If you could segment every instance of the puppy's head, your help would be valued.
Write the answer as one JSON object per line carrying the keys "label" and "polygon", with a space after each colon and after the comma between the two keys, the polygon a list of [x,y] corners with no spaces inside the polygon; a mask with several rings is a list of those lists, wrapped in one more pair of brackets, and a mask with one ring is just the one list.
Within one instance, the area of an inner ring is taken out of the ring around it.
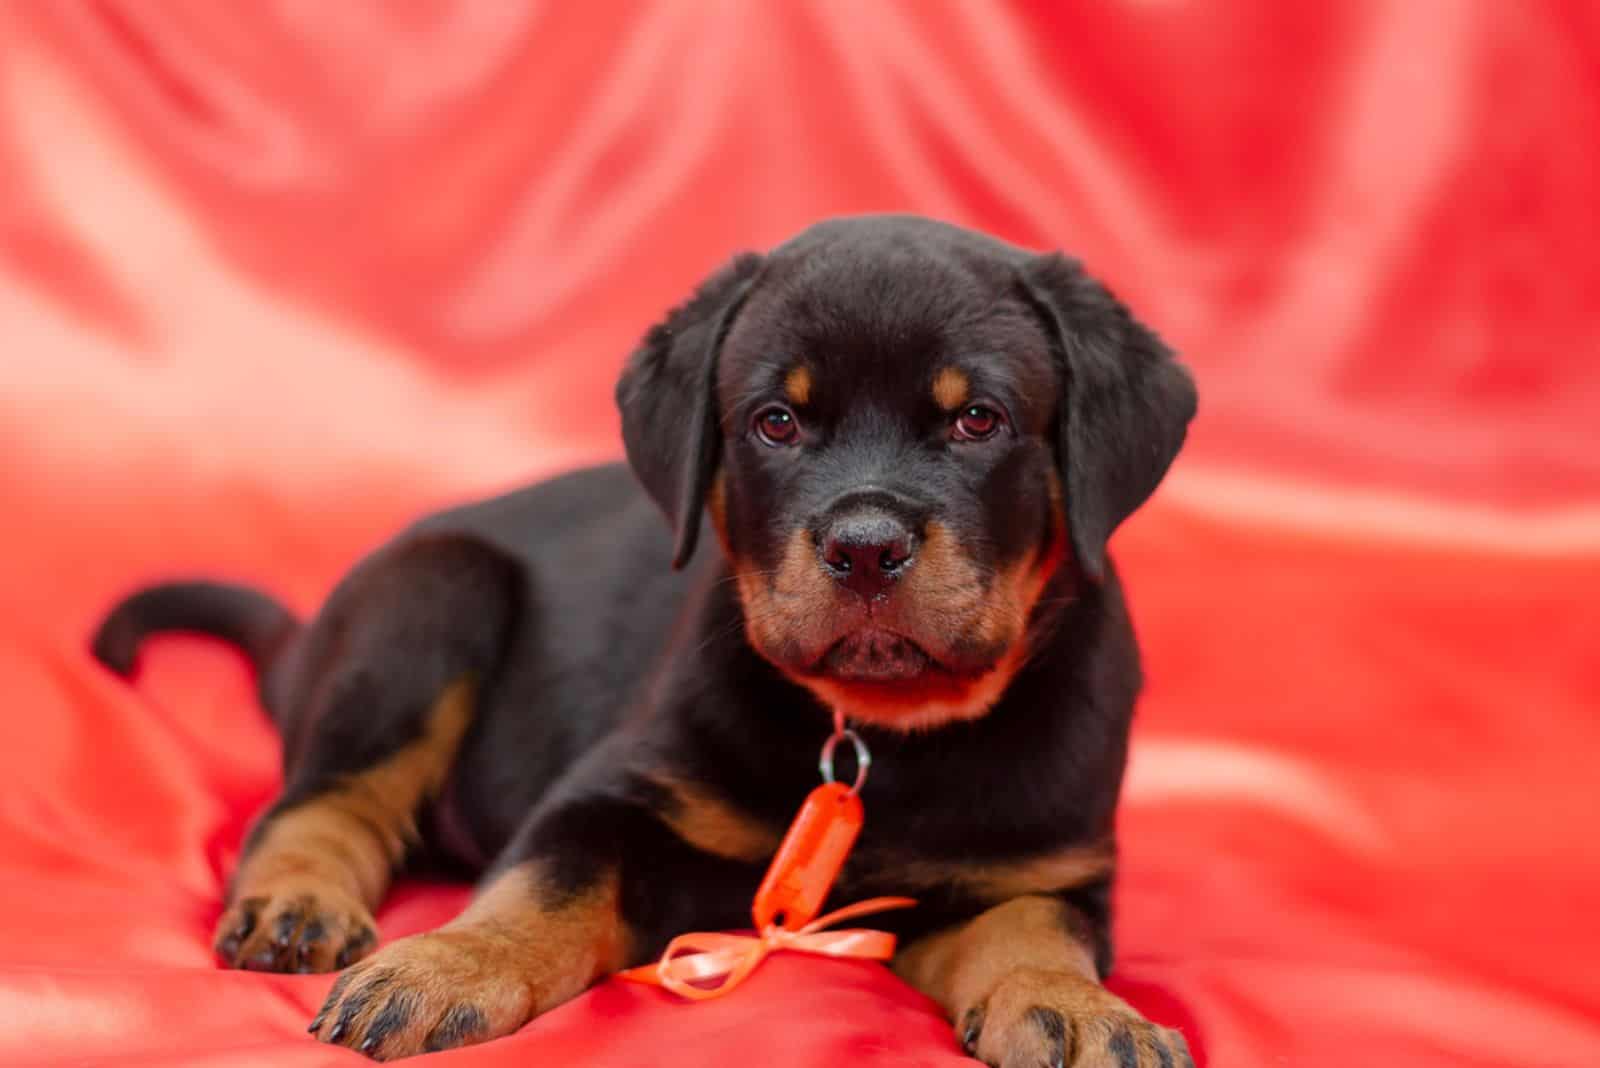
{"label": "puppy's head", "polygon": [[690,558],[706,507],[733,568],[751,642],[772,663],[852,718],[905,729],[982,715],[998,700],[1027,651],[1029,625],[1043,589],[1065,563],[1070,582],[1103,580],[1108,536],[1154,490],[1182,443],[1197,400],[1191,379],[1162,343],[1073,262],[1058,255],[1035,256],[971,231],[910,217],[861,217],[819,224],[765,257],[738,257],[652,331],[625,370],[617,392],[629,460],[676,529],[676,564]]}

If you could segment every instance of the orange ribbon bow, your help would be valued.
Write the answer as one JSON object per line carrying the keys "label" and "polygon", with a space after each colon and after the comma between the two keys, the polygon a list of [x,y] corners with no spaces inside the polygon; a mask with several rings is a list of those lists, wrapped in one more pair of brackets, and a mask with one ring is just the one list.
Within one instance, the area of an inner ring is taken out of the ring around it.
{"label": "orange ribbon bow", "polygon": [[[692,933],[679,936],[668,945],[659,962],[619,973],[623,978],[657,984],[687,999],[706,1000],[732,991],[773,951],[791,950],[842,958],[886,960],[893,955],[896,939],[891,933],[866,929],[826,930],[838,922],[885,910],[915,906],[915,899],[878,896],[813,919],[833,888],[863,823],[863,809],[858,793],[871,759],[862,740],[846,728],[837,713],[835,733],[824,747],[819,767],[826,782],[809,793],[777,850],[754,899],[752,914],[758,934]],[[850,739],[856,748],[858,769],[853,787],[833,781],[832,752],[840,739]]]}
{"label": "orange ribbon bow", "polygon": [[791,950],[842,958],[888,960],[894,953],[896,938],[888,932],[867,929],[825,930],[834,924],[864,915],[916,905],[914,898],[880,897],[861,901],[818,918],[793,931],[771,923],[756,935],[716,933],[688,933],[672,940],[659,962],[621,972],[621,978],[657,984],[687,999],[702,1000],[723,995],[741,983],[772,951]]}

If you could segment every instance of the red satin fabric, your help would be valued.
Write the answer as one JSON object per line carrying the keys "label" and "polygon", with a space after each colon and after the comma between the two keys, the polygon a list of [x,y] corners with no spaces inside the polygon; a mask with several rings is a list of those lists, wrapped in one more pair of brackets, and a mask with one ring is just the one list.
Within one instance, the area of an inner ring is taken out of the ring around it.
{"label": "red satin fabric", "polygon": [[[1600,1065],[1595,749],[1600,739],[1600,256],[1600,18],[1591,4],[1069,2],[998,4],[599,2],[569,4],[44,0],[0,5],[0,1064],[354,1064],[301,1033],[330,980],[215,971],[206,942],[242,831],[276,786],[276,749],[236,655],[198,639],[153,644],[135,690],[97,670],[83,649],[95,615],[131,583],[182,569],[260,581],[309,610],[354,557],[420,510],[618,451],[609,387],[624,355],[653,319],[736,248],[765,246],[827,213],[918,210],[1081,255],[1188,356],[1203,387],[1193,444],[1156,500],[1117,539],[1149,665],[1124,810],[1118,989],[1159,1021],[1183,1027],[1208,1065]],[[778,955],[733,996],[694,1006],[640,985],[611,982],[507,1040],[451,1056],[459,1064],[953,1064],[962,1059],[945,1022],[877,965]],[[406,886],[379,916],[388,938],[440,923],[464,902],[462,888]]]}

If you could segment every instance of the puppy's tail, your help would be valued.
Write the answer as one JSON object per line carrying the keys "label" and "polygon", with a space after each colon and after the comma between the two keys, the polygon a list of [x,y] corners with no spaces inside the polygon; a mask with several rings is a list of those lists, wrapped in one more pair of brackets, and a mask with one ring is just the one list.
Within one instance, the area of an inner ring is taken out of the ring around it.
{"label": "puppy's tail", "polygon": [[283,604],[261,591],[239,585],[198,581],[165,583],[141,589],[116,605],[99,627],[92,641],[92,654],[109,669],[127,678],[132,672],[139,646],[148,635],[167,631],[191,631],[218,637],[241,648],[260,677],[302,625]]}

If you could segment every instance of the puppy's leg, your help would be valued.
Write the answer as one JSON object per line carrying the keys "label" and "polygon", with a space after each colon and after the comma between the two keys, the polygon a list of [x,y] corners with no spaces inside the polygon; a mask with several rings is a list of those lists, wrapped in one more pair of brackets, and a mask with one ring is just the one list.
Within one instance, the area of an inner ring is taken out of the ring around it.
{"label": "puppy's leg", "polygon": [[370,952],[377,939],[372,913],[386,893],[394,871],[416,838],[415,815],[443,784],[474,714],[478,695],[491,680],[511,617],[515,577],[507,561],[475,542],[451,538],[406,543],[366,563],[331,597],[302,650],[304,669],[292,687],[284,715],[287,790],[255,826],[233,878],[214,942],[223,963],[253,970],[316,972],[340,968]]}
{"label": "puppy's leg", "polygon": [[467,910],[443,928],[397,941],[341,975],[310,1028],[321,1040],[346,1045],[381,1061],[477,1043],[512,1033],[534,1016],[577,996],[593,982],[627,964],[629,935],[619,911],[619,882],[615,871],[600,873],[580,887],[569,886],[547,865],[528,860],[509,867],[487,882]]}
{"label": "puppy's leg", "polygon": [[424,715],[423,735],[366,766],[357,766],[322,789],[305,789],[301,781],[292,781],[289,790],[256,827],[230,885],[227,906],[216,928],[215,949],[223,963],[251,970],[317,972],[337,969],[365,955],[376,943],[377,934],[372,914],[388,890],[393,872],[415,836],[414,813],[441,784],[472,714],[475,683],[465,676],[439,694]]}
{"label": "puppy's leg", "polygon": [[964,924],[917,940],[895,958],[895,971],[944,1006],[968,1052],[998,1068],[1073,1066],[1084,1068],[1193,1068],[1185,1039],[1178,1032],[1152,1024],[1100,984],[1096,964],[1097,941],[1089,917],[1058,896],[1032,895],[1011,899]]}
{"label": "puppy's leg", "polygon": [[635,938],[622,913],[621,855],[651,832],[649,816],[636,806],[623,801],[566,799],[536,810],[464,913],[441,929],[397,941],[349,970],[335,985],[310,1028],[321,1040],[344,1045],[383,1060],[481,1042],[511,1033],[534,1016],[573,998],[596,980],[631,962]]}

